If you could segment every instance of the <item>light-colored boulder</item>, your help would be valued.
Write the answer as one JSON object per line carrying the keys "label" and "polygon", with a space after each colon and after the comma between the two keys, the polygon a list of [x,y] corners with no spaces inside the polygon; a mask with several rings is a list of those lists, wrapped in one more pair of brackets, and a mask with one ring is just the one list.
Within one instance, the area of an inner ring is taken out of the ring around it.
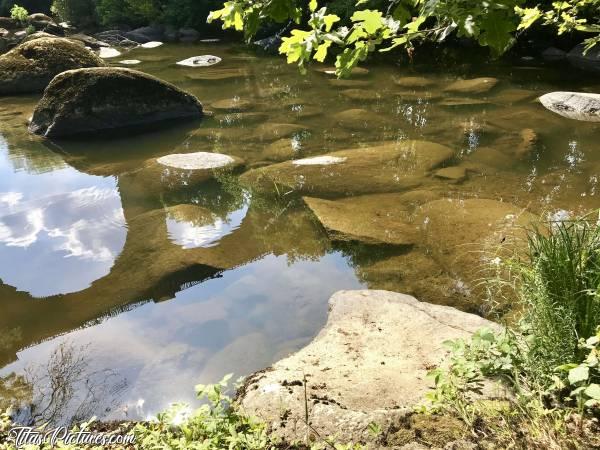
{"label": "light-colored boulder", "polygon": [[110,47],[101,47],[98,54],[100,58],[104,59],[108,59],[115,58],[119,56],[121,56],[122,53],[118,50],[114,48]]}
{"label": "light-colored boulder", "polygon": [[402,194],[378,194],[353,197],[333,201],[308,197],[302,199],[315,215],[333,240],[350,241],[358,241],[368,244],[411,245],[419,241],[420,235],[419,228],[409,222],[409,211],[400,203]]}
{"label": "light-colored boulder", "polygon": [[[384,433],[394,430],[412,411],[415,406],[424,402],[424,396],[431,387],[431,380],[426,377],[428,370],[444,364],[448,352],[442,343],[449,339],[466,338],[482,327],[496,327],[493,323],[474,315],[461,312],[453,308],[423,303],[410,296],[386,291],[363,291],[339,291],[331,297],[328,322],[315,339],[303,349],[248,378],[239,394],[238,401],[245,412],[266,422],[275,434],[287,441],[301,441],[314,432],[338,442],[372,442],[378,438],[369,432],[369,424],[377,423]],[[310,429],[304,420],[307,414]]]}
{"label": "light-colored boulder", "polygon": [[135,128],[166,123],[173,120],[198,119],[202,117],[202,104],[193,96],[170,84],[144,73],[124,68],[89,68],[66,71],[55,77],[45,91],[43,97],[35,108],[29,129],[34,133],[53,138],[118,129]]}
{"label": "light-colored boulder", "polygon": [[426,141],[405,140],[380,143],[369,147],[338,151],[322,155],[328,158],[313,161],[309,164],[299,164],[295,161],[290,161],[252,170],[242,175],[241,181],[256,190],[266,192],[293,190],[306,195],[324,197],[342,195],[393,192],[401,191],[420,185],[429,172],[451,158],[455,154],[449,147]]}
{"label": "light-colored boulder", "polygon": [[458,80],[447,86],[444,90],[448,92],[470,94],[482,94],[488,92],[498,83],[498,79],[490,77],[481,77],[479,78]]}
{"label": "light-colored boulder", "polygon": [[600,94],[583,93],[573,92],[562,92],[558,91],[549,93],[544,95],[539,98],[540,102],[549,110],[566,118],[583,121],[596,122],[600,122]]}
{"label": "light-colored boulder", "polygon": [[180,61],[175,64],[187,67],[206,67],[211,66],[217,64],[222,60],[220,57],[211,55],[203,55],[201,56],[197,56],[188,58]]}
{"label": "light-colored boulder", "polygon": [[72,69],[103,66],[104,62],[93,53],[79,44],[67,39],[53,37],[36,39],[22,44],[0,57],[0,95],[13,94],[43,91],[53,78],[60,73]]}

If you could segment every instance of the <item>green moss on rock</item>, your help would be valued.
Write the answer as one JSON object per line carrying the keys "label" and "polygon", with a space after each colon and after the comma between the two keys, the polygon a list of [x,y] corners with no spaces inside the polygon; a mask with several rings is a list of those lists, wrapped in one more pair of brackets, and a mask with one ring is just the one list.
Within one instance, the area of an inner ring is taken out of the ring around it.
{"label": "green moss on rock", "polygon": [[26,42],[22,44],[0,57],[0,95],[39,92],[43,91],[53,78],[59,73],[73,69],[104,66],[104,62],[92,52],[77,43],[67,39],[45,37]]}
{"label": "green moss on rock", "polygon": [[202,105],[197,98],[162,80],[138,71],[122,68],[87,68],[63,72],[52,80],[35,110],[29,129],[34,133],[50,137],[61,137],[102,131],[144,126],[177,119],[201,118],[202,114]]}

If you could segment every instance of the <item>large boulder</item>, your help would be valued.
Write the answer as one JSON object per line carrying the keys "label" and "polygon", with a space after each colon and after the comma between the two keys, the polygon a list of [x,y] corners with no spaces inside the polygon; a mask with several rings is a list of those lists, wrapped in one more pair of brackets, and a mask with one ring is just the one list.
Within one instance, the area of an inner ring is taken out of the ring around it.
{"label": "large boulder", "polygon": [[202,117],[203,109],[197,98],[168,83],[141,72],[123,68],[89,68],[63,72],[52,80],[35,110],[29,128],[34,133],[54,138],[110,130],[147,126],[177,119],[190,119]]}
{"label": "large boulder", "polygon": [[582,43],[575,47],[567,54],[567,58],[571,65],[579,69],[593,72],[600,73],[600,44],[593,47],[584,54],[586,44]]}
{"label": "large boulder", "polygon": [[[379,438],[368,431],[370,424],[375,423],[381,427],[383,436],[399,429],[416,406],[425,402],[424,396],[432,386],[432,381],[426,375],[429,370],[444,364],[448,351],[443,342],[450,339],[466,338],[482,327],[496,328],[496,325],[478,316],[461,312],[453,308],[423,303],[409,296],[391,291],[339,291],[331,297],[328,322],[315,339],[303,349],[248,378],[238,395],[238,401],[245,412],[266,422],[275,434],[288,442],[300,441],[311,435],[329,437],[338,442],[372,442]],[[504,394],[491,388],[486,392],[491,396]]]}
{"label": "large boulder", "polygon": [[46,37],[37,39],[22,44],[0,57],[0,95],[39,92],[43,91],[53,78],[58,74],[68,70],[103,66],[104,62],[93,53],[79,44],[67,39]]}
{"label": "large boulder", "polygon": [[153,41],[161,41],[164,37],[164,28],[159,26],[146,26],[124,33],[125,37],[130,40],[136,42],[140,44],[144,44]]}
{"label": "large boulder", "polygon": [[386,142],[363,148],[338,151],[315,157],[289,161],[249,171],[241,177],[242,182],[259,191],[268,192],[293,190],[303,194],[322,197],[370,193],[397,192],[419,185],[432,169],[436,168],[454,156],[452,149],[443,145],[426,141],[407,140]]}
{"label": "large boulder", "polygon": [[600,122],[600,94],[569,92],[552,92],[539,97],[540,102],[549,110],[564,117],[581,121]]}

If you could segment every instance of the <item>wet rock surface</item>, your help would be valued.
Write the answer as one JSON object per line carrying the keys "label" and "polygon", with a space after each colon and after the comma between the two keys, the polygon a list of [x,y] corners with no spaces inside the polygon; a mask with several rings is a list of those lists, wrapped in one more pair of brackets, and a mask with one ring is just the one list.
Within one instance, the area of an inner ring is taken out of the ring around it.
{"label": "wet rock surface", "polygon": [[[386,291],[339,291],[330,298],[328,322],[315,339],[300,351],[249,377],[239,395],[238,401],[246,412],[263,420],[272,427],[273,432],[290,442],[301,440],[314,432],[341,442],[369,442],[377,438],[369,434],[369,424],[374,422],[381,426],[384,433],[397,427],[423,399],[432,382],[425,376],[429,368],[442,365],[447,354],[442,342],[449,339],[466,338],[482,326],[496,326],[481,317],[461,312],[453,308],[422,303],[410,296]],[[305,381],[308,411],[305,410]],[[310,430],[304,420],[306,412]]]}
{"label": "wet rock surface", "polygon": [[[53,138],[99,132],[99,131],[132,128],[161,123],[175,119],[198,119],[202,117],[202,105],[195,97],[165,82],[144,73],[123,68],[94,68],[66,71],[56,77],[48,87],[35,109],[29,129],[34,133]],[[125,97],[128,101],[122,102]]]}
{"label": "wet rock surface", "polygon": [[446,92],[470,94],[481,94],[486,93],[495,87],[498,82],[497,78],[487,77],[461,80],[453,82],[444,89]]}

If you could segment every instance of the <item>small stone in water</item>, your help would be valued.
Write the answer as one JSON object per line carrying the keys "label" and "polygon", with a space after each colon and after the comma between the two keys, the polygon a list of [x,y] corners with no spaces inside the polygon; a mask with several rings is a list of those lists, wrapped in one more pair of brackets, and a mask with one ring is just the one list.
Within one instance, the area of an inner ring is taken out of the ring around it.
{"label": "small stone in water", "polygon": [[121,55],[121,52],[114,48],[106,47],[101,47],[99,53],[99,57],[105,59],[117,57]]}
{"label": "small stone in water", "polygon": [[347,157],[323,156],[316,156],[318,157],[313,157],[296,160],[292,161],[294,165],[329,165],[341,163],[346,161]]}
{"label": "small stone in water", "polygon": [[222,61],[220,57],[209,55],[198,56],[189,58],[185,60],[180,61],[175,64],[189,67],[206,67],[214,65]]}
{"label": "small stone in water", "polygon": [[141,47],[147,49],[151,49],[159,47],[163,45],[163,43],[158,41],[150,41],[152,42],[148,42],[141,45]]}

